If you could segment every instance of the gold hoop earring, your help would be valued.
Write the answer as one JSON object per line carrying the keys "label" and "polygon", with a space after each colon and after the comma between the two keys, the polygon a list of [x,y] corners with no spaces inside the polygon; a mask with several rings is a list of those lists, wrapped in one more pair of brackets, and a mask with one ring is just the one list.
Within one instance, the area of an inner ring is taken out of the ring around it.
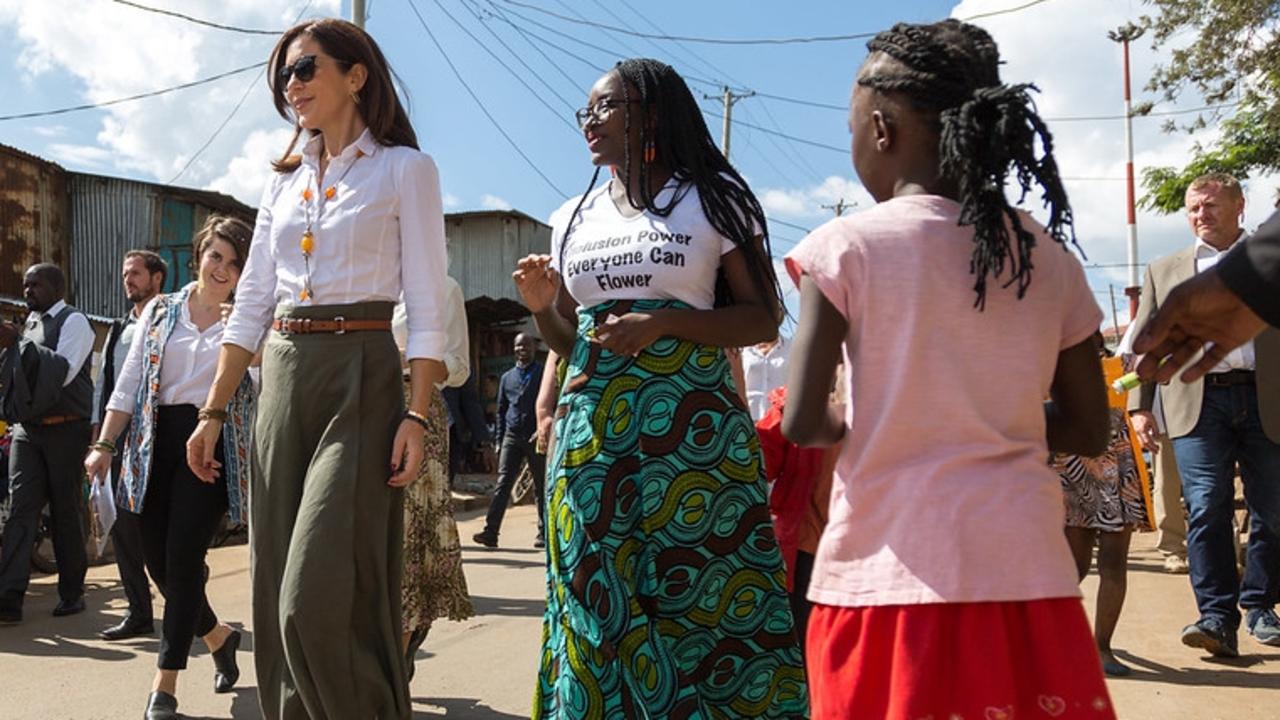
{"label": "gold hoop earring", "polygon": [[357,91],[354,90],[349,93],[352,100],[354,104],[359,105],[361,101]]}

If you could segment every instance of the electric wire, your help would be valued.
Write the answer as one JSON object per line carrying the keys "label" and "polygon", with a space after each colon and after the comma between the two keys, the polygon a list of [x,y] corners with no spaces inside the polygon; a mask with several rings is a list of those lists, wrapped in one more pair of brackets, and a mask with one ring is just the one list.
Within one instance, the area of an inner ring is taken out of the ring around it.
{"label": "electric wire", "polygon": [[[230,122],[245,103],[252,91],[264,77],[266,70],[264,66],[263,72],[255,76],[251,83],[249,83],[241,97],[223,121],[212,133],[209,137],[192,155],[178,172],[165,184],[172,185],[184,174],[214,141]],[[314,0],[309,0],[294,19],[295,25],[310,8]]]}
{"label": "electric wire", "polygon": [[[780,45],[837,42],[871,38],[878,34],[879,31],[848,34],[773,38],[717,38],[698,36],[673,35],[664,33],[647,33],[584,19],[575,18],[529,3],[518,0],[500,0],[504,3],[531,10],[563,21],[643,38],[671,41],[723,45]],[[989,12],[965,18],[966,21],[1002,15],[1024,10],[1049,0],[1033,0],[1018,6]]]}
{"label": "electric wire", "polygon": [[[432,0],[437,7],[456,25],[502,67],[533,95],[535,99],[573,132],[577,134],[578,128],[566,117],[554,107],[518,73],[445,8],[441,0]],[[574,108],[573,104],[557,94],[556,97],[572,112]],[[534,73],[535,77],[541,78]]]}
{"label": "electric wire", "polygon": [[[542,45],[533,41],[528,33],[517,25],[508,22],[511,28],[537,53],[574,87],[578,87],[578,81],[571,76],[543,50]],[[486,17],[495,17],[493,13],[479,6],[477,0],[463,0],[480,22],[486,23]]]}
{"label": "electric wire", "polygon": [[153,13],[178,18],[196,24],[222,30],[245,34],[265,36],[280,36],[284,30],[266,30],[246,28],[213,22],[177,12],[154,7],[127,0],[112,0],[114,3]]}
{"label": "electric wire", "polygon": [[101,102],[84,104],[50,110],[38,111],[6,115],[0,116],[0,122],[4,121],[53,116],[87,110],[98,109],[143,99],[159,96],[213,82],[246,72],[264,67],[268,63],[264,61],[225,72],[209,77],[161,89]]}
{"label": "electric wire", "polygon": [[[489,25],[485,23],[477,16],[476,20],[483,28],[527,70],[571,112],[575,111],[575,104],[564,97],[531,66],[524,60],[522,56],[509,46]],[[465,8],[467,8],[466,0],[460,0]],[[435,0],[439,6],[439,0]]]}
{"label": "electric wire", "polygon": [[455,76],[483,113],[515,151],[544,182],[563,198],[567,200],[569,196],[563,191],[542,171],[505,130],[484,104],[462,75],[455,64],[434,34],[420,12],[414,0],[406,0],[420,24]]}

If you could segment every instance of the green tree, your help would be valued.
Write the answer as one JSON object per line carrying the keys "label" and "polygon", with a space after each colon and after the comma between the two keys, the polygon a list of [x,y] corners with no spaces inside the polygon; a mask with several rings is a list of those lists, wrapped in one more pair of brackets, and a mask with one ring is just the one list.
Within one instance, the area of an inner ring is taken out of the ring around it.
{"label": "green tree", "polygon": [[[1144,170],[1142,182],[1145,192],[1140,204],[1145,208],[1163,212],[1181,211],[1185,189],[1195,177],[1208,172],[1226,172],[1243,179],[1253,174],[1280,171],[1280,0],[1144,0],[1156,13],[1142,18],[1141,25],[1151,34],[1155,50],[1175,44],[1146,87],[1170,102],[1193,90],[1211,107],[1186,125],[1166,122],[1165,131],[1197,131],[1217,122],[1222,135],[1210,145],[1195,144],[1193,159],[1183,167],[1157,167]],[[1181,45],[1189,35],[1192,42]]]}

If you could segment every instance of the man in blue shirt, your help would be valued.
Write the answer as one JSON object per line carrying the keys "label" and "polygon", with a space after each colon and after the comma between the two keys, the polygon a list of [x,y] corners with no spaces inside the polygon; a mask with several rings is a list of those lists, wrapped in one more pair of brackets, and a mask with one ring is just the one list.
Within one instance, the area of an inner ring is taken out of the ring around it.
{"label": "man in blue shirt", "polygon": [[475,543],[492,548],[497,546],[499,532],[514,483],[520,472],[521,462],[527,460],[532,475],[539,519],[537,536],[533,546],[540,548],[545,546],[543,535],[545,456],[537,452],[535,445],[536,430],[535,405],[544,365],[536,361],[537,338],[522,333],[516,336],[514,344],[515,367],[505,373],[499,381],[496,434],[501,443],[499,458],[499,480],[487,514],[485,530],[472,536]]}

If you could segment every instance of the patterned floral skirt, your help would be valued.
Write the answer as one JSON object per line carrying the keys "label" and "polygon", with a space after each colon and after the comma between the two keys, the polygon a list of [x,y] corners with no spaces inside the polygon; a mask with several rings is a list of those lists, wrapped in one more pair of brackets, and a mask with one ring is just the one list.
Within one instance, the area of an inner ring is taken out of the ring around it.
{"label": "patterned floral skirt", "polygon": [[607,315],[686,305],[660,301],[609,302],[580,311],[578,334],[557,413],[557,442],[547,489],[548,598],[534,717],[573,720],[628,718],[787,718],[807,716],[808,700],[803,665],[785,587],[785,571],[770,523],[757,437],[745,406],[734,391],[723,350],[663,337],[636,357],[617,356],[584,339]]}
{"label": "patterned floral skirt", "polygon": [[1066,526],[1110,532],[1127,530],[1146,531],[1153,530],[1150,488],[1145,486],[1147,475],[1140,463],[1145,462],[1137,451],[1125,410],[1112,407],[1110,411],[1111,435],[1106,451],[1100,456],[1093,458],[1071,455],[1055,454],[1051,459],[1051,466],[1059,475],[1063,486],[1066,514]]}
{"label": "patterned floral skirt", "polygon": [[410,634],[428,629],[436,618],[446,617],[452,620],[464,620],[474,615],[462,566],[461,546],[452,508],[452,497],[448,482],[448,417],[442,394],[433,387],[430,407],[427,416],[430,427],[425,434],[425,457],[419,477],[405,488],[404,563],[402,583],[403,631]]}

